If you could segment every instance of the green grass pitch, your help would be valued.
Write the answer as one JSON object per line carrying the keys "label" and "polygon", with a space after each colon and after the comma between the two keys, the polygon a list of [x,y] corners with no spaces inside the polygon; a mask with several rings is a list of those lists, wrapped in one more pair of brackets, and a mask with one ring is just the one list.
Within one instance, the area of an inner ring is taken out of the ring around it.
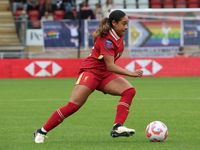
{"label": "green grass pitch", "polygon": [[[54,79],[0,79],[0,150],[134,150],[141,150],[145,149],[152,150],[200,150],[200,77],[145,77],[143,78],[125,78],[136,88],[136,95],[131,106],[129,115],[124,125],[128,127],[136,130],[136,134],[130,137],[125,137],[113,138],[109,135],[114,123],[116,108],[120,97],[108,95],[95,91],[81,109],[73,115],[68,118],[56,128],[46,135],[50,138],[45,138],[45,144],[34,144],[33,132],[44,125],[53,112],[59,108],[67,104],[74,86],[76,79],[72,78]],[[149,123],[157,120],[162,121],[167,125],[169,132],[167,139],[163,142],[149,142],[145,133],[146,128]]]}

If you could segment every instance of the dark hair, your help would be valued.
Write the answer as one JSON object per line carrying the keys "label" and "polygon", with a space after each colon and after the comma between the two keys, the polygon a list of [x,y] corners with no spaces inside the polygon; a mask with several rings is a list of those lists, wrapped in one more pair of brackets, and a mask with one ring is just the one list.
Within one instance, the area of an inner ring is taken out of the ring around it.
{"label": "dark hair", "polygon": [[113,27],[112,22],[114,19],[117,24],[125,15],[126,17],[126,15],[123,11],[119,10],[114,10],[114,11],[110,13],[109,18],[107,17],[103,19],[102,20],[99,24],[99,25],[96,31],[95,30],[95,35],[94,35],[95,37],[100,36],[104,36],[108,34],[109,30]]}

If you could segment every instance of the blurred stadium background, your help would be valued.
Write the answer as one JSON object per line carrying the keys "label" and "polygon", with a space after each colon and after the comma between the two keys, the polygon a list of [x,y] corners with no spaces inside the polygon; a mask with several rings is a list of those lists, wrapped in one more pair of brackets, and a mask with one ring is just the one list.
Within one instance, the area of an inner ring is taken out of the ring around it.
{"label": "blurred stadium background", "polygon": [[[20,77],[32,77],[37,73],[29,71],[31,67],[35,69],[36,62],[30,62],[36,59],[47,59],[51,62],[46,62],[47,64],[43,64],[43,75],[40,77],[49,76],[44,70],[50,64],[54,66],[61,66],[61,68],[57,67],[57,72],[64,70],[61,64],[55,63],[55,59],[70,59],[85,58],[90,54],[92,47],[91,41],[95,30],[101,20],[105,16],[103,8],[107,0],[71,0],[71,10],[65,9],[66,0],[23,0],[27,4],[25,9],[21,6],[15,6],[14,3],[22,3],[18,0],[0,0],[0,66],[1,78]],[[200,53],[200,1],[198,0],[113,0],[113,3],[109,10],[114,9],[123,9],[129,17],[129,28],[124,37],[125,52],[122,56],[125,59],[118,64],[128,69],[133,70],[139,68],[146,69],[146,76],[167,76],[166,73],[158,75],[162,70],[166,64],[161,64],[168,59],[176,64],[171,64],[174,68],[178,68],[184,72],[191,72],[189,73],[175,73],[167,75],[169,76],[200,76],[199,69],[194,70],[193,66],[198,65]],[[16,59],[21,59],[27,62],[22,70],[30,74],[25,76],[5,75],[6,66],[11,69],[19,69],[20,64],[16,68],[10,62],[14,61],[17,65]],[[52,9],[47,16],[52,19],[45,19],[45,9],[47,1],[51,3]],[[49,70],[52,77],[56,77],[56,73]],[[180,63],[184,63],[188,67],[183,69]],[[142,62],[136,58],[146,60]],[[178,57],[185,58],[180,61]],[[97,11],[102,15],[97,16]],[[74,65],[72,63],[64,65]],[[41,67],[41,63],[37,63]],[[69,77],[64,75],[61,77]],[[124,64],[127,60],[129,62]],[[147,68],[151,65],[150,69]]]}

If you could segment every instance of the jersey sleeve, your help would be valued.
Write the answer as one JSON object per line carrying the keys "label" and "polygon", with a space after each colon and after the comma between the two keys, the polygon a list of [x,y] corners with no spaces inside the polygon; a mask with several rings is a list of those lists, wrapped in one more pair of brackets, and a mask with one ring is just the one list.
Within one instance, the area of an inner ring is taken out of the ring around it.
{"label": "jersey sleeve", "polygon": [[100,54],[103,55],[110,55],[115,56],[115,50],[114,46],[115,48],[113,41],[109,39],[101,39],[100,46]]}

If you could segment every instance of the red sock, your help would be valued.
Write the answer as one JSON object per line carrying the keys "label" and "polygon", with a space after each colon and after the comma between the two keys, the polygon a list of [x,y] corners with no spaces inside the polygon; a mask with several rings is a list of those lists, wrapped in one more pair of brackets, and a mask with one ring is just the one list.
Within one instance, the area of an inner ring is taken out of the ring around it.
{"label": "red sock", "polygon": [[62,107],[53,113],[53,114],[46,123],[43,127],[47,132],[48,132],[57,126],[62,122],[63,122],[63,120],[72,114],[76,112],[79,108],[79,106],[73,103],[69,102],[66,106]]}
{"label": "red sock", "polygon": [[132,102],[132,100],[136,92],[134,88],[130,88],[126,90],[121,94],[121,98],[118,104],[117,108],[117,112],[115,121],[115,125],[117,123],[121,123],[119,124],[123,125],[129,113],[129,109]]}

